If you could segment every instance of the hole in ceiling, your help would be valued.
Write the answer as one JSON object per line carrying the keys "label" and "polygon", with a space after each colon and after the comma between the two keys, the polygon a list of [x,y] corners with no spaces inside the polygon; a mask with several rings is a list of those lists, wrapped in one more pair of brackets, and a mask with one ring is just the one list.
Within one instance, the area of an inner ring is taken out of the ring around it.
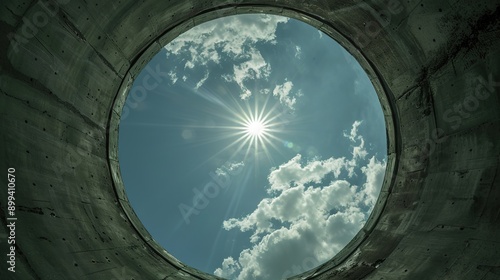
{"label": "hole in ceiling", "polygon": [[380,103],[369,78],[355,59],[335,41],[320,31],[298,20],[266,14],[247,14],[221,18],[198,25],[175,39],[158,52],[136,77],[124,105],[128,113],[122,114],[119,133],[119,155],[121,172],[128,198],[137,215],[156,241],[179,260],[200,270],[227,278],[254,279],[281,279],[309,270],[330,259],[348,243],[366,222],[376,202],[384,176],[387,155],[385,125]]}

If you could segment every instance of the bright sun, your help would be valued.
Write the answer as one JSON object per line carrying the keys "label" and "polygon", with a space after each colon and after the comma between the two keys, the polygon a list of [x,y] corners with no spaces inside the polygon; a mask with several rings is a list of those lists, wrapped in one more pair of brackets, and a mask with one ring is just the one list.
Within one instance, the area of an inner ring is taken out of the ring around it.
{"label": "bright sun", "polygon": [[230,113],[227,119],[235,124],[223,128],[230,129],[224,138],[228,137],[233,139],[231,144],[224,148],[224,150],[233,149],[235,153],[244,152],[246,156],[253,152],[255,156],[266,155],[271,159],[269,148],[280,149],[275,144],[283,141],[278,135],[283,132],[280,128],[285,123],[280,119],[282,116],[279,105],[268,106],[269,96],[264,100],[259,100],[255,99],[255,103],[253,106],[246,101],[235,100],[234,107],[226,107]]}
{"label": "bright sun", "polygon": [[266,127],[264,123],[260,120],[254,120],[247,122],[245,125],[247,135],[251,137],[262,137],[266,130]]}

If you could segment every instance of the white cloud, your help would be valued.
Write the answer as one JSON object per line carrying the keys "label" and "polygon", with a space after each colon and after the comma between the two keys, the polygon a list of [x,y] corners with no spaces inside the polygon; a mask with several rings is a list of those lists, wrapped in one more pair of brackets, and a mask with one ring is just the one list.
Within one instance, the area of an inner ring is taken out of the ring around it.
{"label": "white cloud", "polygon": [[[263,199],[253,212],[242,218],[234,218],[224,221],[223,226],[226,230],[235,229],[251,232],[252,246],[240,252],[236,260],[231,257],[226,258],[214,274],[235,279],[280,279],[298,273],[297,265],[303,272],[329,259],[344,247],[361,228],[370,214],[362,210],[364,206],[373,207],[380,189],[385,169],[385,161],[379,161],[373,156],[368,162],[356,154],[364,154],[364,138],[356,132],[361,122],[355,122],[352,126],[351,133],[344,135],[353,143],[358,143],[359,153],[353,151],[351,159],[332,157],[324,160],[316,159],[304,163],[300,154],[270,172],[268,177],[270,194],[274,196]],[[365,181],[361,187],[351,183],[345,178],[341,178],[343,170],[348,171],[352,163],[365,174]],[[305,260],[309,260],[309,266],[304,266]]]}
{"label": "white cloud", "polygon": [[205,66],[211,62],[216,63],[220,63],[221,58],[226,57],[231,59],[240,60],[239,64],[234,65],[231,80],[227,77],[222,77],[227,81],[235,81],[240,87],[242,92],[240,97],[244,99],[249,97],[252,93],[245,87],[244,82],[251,79],[268,78],[271,67],[264,59],[260,53],[256,48],[256,43],[276,43],[276,31],[278,24],[287,22],[288,18],[279,16],[260,14],[262,15],[244,15],[232,16],[204,23],[193,28],[188,32],[184,33],[165,46],[168,55],[187,55],[188,59],[185,63],[185,68],[192,69],[200,65]]}
{"label": "white cloud", "polygon": [[270,89],[266,88],[265,89],[261,89],[260,92],[262,94],[269,94],[270,93]]}
{"label": "white cloud", "polygon": [[247,100],[252,94],[250,90],[246,89],[245,88],[244,93],[243,91],[240,95],[240,98],[243,100]]}
{"label": "white cloud", "polygon": [[196,90],[200,88],[205,82],[208,78],[209,76],[209,72],[207,71],[202,79],[196,84],[195,89]]}
{"label": "white cloud", "polygon": [[240,172],[241,170],[244,166],[244,162],[242,161],[240,162],[227,162],[225,163],[220,167],[216,169],[215,173],[220,176],[234,175],[236,173]]}
{"label": "white cloud", "polygon": [[345,164],[345,158],[330,158],[326,160],[319,160],[308,162],[303,168],[300,163],[302,156],[298,154],[288,162],[282,165],[277,169],[272,171],[268,177],[269,182],[271,185],[270,190],[274,191],[278,190],[281,191],[286,189],[292,185],[302,185],[308,182],[320,183],[322,178],[326,175],[330,173],[334,174],[335,178],[339,176],[341,171]]}
{"label": "white cloud", "polygon": [[243,167],[244,166],[244,162],[242,161],[240,162],[234,162],[230,163],[227,167],[228,171],[233,172],[235,170],[237,170]]}
{"label": "white cloud", "polygon": [[352,126],[350,133],[348,134],[344,132],[344,136],[348,138],[352,141],[355,142],[358,137],[357,132],[357,130],[359,126],[362,122],[363,121],[355,121]]}
{"label": "white cloud", "polygon": [[299,46],[294,47],[296,48],[295,53],[295,57],[300,59],[301,55],[301,47]]}
{"label": "white cloud", "polygon": [[176,73],[172,70],[168,72],[168,75],[173,85],[174,84],[175,84],[178,79]]}
{"label": "white cloud", "polygon": [[229,82],[234,81],[233,76],[228,74],[224,74],[220,76],[227,82]]}
{"label": "white cloud", "polygon": [[260,52],[257,49],[253,48],[247,53],[250,59],[238,65],[234,65],[233,69],[234,71],[234,75],[233,79],[240,87],[242,91],[240,95],[240,99],[247,99],[251,94],[250,90],[245,87],[244,83],[246,80],[253,79],[268,78],[271,72],[271,68],[269,64],[265,61]]}
{"label": "white cloud", "polygon": [[219,59],[220,52],[236,57],[243,55],[246,45],[254,45],[259,42],[268,42],[273,43],[276,37],[275,32],[279,23],[286,23],[289,19],[284,17],[261,14],[262,15],[245,15],[231,16],[220,19],[207,22],[193,28],[188,32],[182,34],[164,47],[169,53],[178,54],[186,48],[192,48],[199,51],[200,57],[190,57],[195,61],[206,62],[211,60],[215,62]]}
{"label": "white cloud", "polygon": [[365,142],[363,138],[358,133],[358,127],[361,125],[362,121],[355,121],[353,124],[349,134],[345,133],[345,131],[343,135],[351,141],[351,143],[355,144],[359,141],[359,146],[352,146],[353,149],[352,154],[353,155],[352,159],[346,162],[348,172],[348,176],[351,177],[355,175],[355,169],[357,166],[357,161],[360,159],[365,159],[368,154],[365,148]]}
{"label": "white cloud", "polygon": [[[281,104],[283,104],[291,109],[293,109],[296,102],[296,97],[290,94],[293,87],[293,83],[290,81],[286,81],[284,84],[280,85],[276,85],[276,86],[273,91],[273,95],[279,97],[279,100]],[[300,92],[296,95],[300,96]]]}
{"label": "white cloud", "polygon": [[232,257],[231,257],[224,259],[224,260],[222,264],[222,268],[217,268],[217,270],[213,273],[217,276],[225,278],[230,278],[236,271],[241,269],[239,263],[235,261]]}
{"label": "white cloud", "polygon": [[367,179],[365,184],[362,186],[365,188],[365,192],[367,196],[367,200],[366,201],[368,205],[374,205],[378,197],[378,194],[384,178],[385,168],[385,163],[380,162],[375,159],[375,157],[372,157],[367,165],[361,168],[362,171],[365,175]]}
{"label": "white cloud", "polygon": [[194,68],[195,65],[194,64],[192,61],[187,61],[185,64],[185,68],[189,68],[190,69]]}

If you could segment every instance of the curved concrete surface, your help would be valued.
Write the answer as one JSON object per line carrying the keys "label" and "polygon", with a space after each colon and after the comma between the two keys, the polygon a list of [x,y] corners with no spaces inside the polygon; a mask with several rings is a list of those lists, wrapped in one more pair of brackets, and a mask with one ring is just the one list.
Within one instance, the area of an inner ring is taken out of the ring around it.
{"label": "curved concrete surface", "polygon": [[[272,13],[297,18],[319,28],[337,40],[357,58],[370,76],[378,92],[386,119],[388,139],[388,168],[378,203],[368,222],[348,246],[328,262],[292,279],[500,279],[500,144],[500,105],[499,86],[500,14],[499,1],[348,1],[344,0],[292,1],[279,0],[237,1],[94,1],[62,0],[57,2],[5,0],[0,5],[0,92],[2,144],[1,171],[6,177],[10,167],[15,169],[15,194],[8,192],[7,180],[0,193],[1,205],[0,252],[3,256],[0,279],[217,279],[180,263],[153,240],[136,217],[127,200],[120,177],[116,148],[118,123],[127,91],[135,77],[156,51],[180,33],[201,22],[226,15],[254,12]],[[8,255],[13,238],[15,242],[15,273],[9,271]],[[15,197],[15,213],[9,213],[7,200],[11,194]]]}

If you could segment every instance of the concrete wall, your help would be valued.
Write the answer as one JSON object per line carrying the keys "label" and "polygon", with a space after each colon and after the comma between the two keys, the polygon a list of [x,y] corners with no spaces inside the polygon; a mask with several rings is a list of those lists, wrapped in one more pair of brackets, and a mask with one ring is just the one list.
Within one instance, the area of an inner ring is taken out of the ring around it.
{"label": "concrete wall", "polygon": [[338,41],[360,61],[375,85],[385,113],[388,138],[388,167],[379,201],[367,224],[344,250],[327,263],[293,279],[500,279],[500,144],[500,54],[500,1],[405,1],[395,0],[349,1],[345,0],[291,1],[280,0],[192,1],[95,1],[62,0],[24,1],[4,0],[0,5],[0,57],[1,171],[5,177],[10,167],[15,168],[16,183],[15,204],[16,273],[9,272],[6,262],[10,247],[7,241],[10,234],[7,180],[0,192],[0,253],[3,257],[0,279],[216,279],[180,263],[153,240],[136,217],[123,190],[117,158],[118,124],[124,100],[134,78],[157,50],[184,31],[206,20],[232,14],[255,12],[273,13],[300,19],[321,29]]}

